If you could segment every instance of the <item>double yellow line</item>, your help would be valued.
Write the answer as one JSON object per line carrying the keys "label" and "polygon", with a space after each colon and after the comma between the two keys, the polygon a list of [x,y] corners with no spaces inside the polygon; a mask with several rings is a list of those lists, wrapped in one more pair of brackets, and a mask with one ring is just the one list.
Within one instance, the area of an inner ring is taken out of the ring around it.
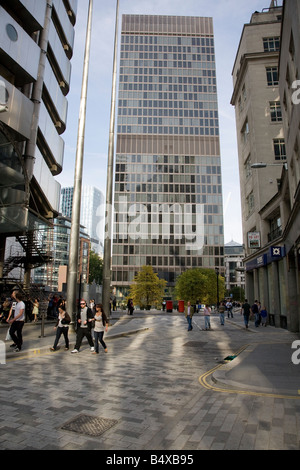
{"label": "double yellow line", "polygon": [[[297,396],[271,393],[261,392],[257,392],[249,390],[236,389],[228,388],[224,387],[224,388],[217,386],[208,383],[207,378],[213,374],[217,370],[223,367],[225,364],[219,364],[212,369],[200,376],[198,380],[199,382],[204,388],[218,392],[227,393],[233,393],[243,395],[259,396],[276,398],[295,399],[299,400],[300,396]],[[236,353],[233,355],[237,356],[249,346],[249,345],[244,346]],[[300,389],[299,392],[300,394]]]}

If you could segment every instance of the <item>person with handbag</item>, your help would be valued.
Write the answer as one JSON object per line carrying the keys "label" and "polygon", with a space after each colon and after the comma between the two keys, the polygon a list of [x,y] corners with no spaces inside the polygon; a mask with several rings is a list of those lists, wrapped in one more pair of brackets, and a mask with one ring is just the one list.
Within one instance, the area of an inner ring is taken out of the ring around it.
{"label": "person with handbag", "polygon": [[71,319],[69,315],[65,310],[64,306],[60,305],[58,308],[58,317],[57,322],[54,328],[56,331],[56,336],[54,344],[52,348],[49,349],[54,352],[57,348],[58,343],[61,336],[63,334],[65,341],[65,350],[69,350],[69,340],[68,335],[69,325],[71,321]]}
{"label": "person with handbag", "polygon": [[108,352],[107,347],[103,339],[104,333],[105,332],[107,332],[108,328],[108,323],[106,315],[103,310],[103,305],[101,304],[96,304],[96,312],[94,316],[94,333],[95,349],[94,354],[98,354],[99,352],[99,342],[103,347],[106,354]]}

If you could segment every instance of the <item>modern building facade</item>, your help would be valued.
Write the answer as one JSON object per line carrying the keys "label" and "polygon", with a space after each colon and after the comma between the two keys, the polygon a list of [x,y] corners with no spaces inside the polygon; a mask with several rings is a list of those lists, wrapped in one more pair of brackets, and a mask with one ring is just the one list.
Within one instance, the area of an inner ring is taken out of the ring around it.
{"label": "modern building facade", "polygon": [[38,230],[39,224],[45,224],[59,214],[60,186],[54,177],[62,171],[63,161],[64,143],[62,135],[66,127],[67,111],[67,95],[69,90],[74,39],[74,27],[76,19],[77,0],[2,0],[0,7],[0,169],[1,173],[0,186],[0,278],[3,277],[5,245],[6,238],[10,236],[20,236],[32,242],[23,243],[24,255],[25,278],[29,279],[31,267],[41,260],[45,254],[35,249],[33,233]]}
{"label": "modern building facade", "polygon": [[[71,219],[67,217],[59,216],[54,221],[53,228],[44,231],[43,243],[46,248],[52,255],[52,261],[33,270],[33,283],[39,285],[48,287],[51,292],[61,292],[62,283],[66,283],[67,269],[69,258],[70,233],[71,229]],[[80,226],[79,245],[79,250],[78,283],[80,280],[83,285],[89,283],[89,265],[90,239],[84,227]]]}
{"label": "modern building facade", "polygon": [[259,300],[268,308],[270,322],[276,326],[286,328],[292,331],[299,331],[299,193],[299,110],[293,99],[299,66],[299,49],[297,41],[299,37],[299,3],[288,0],[282,7],[272,0],[270,7],[261,12],[253,14],[249,25],[245,25],[239,48],[233,73],[234,81],[234,91],[232,102],[235,106],[239,147],[239,158],[243,216],[243,229],[246,254],[244,261],[246,277],[246,295],[250,301]]}
{"label": "modern building facade", "polygon": [[244,246],[232,240],[232,241],[225,244],[224,251],[225,277],[225,288],[229,291],[236,287],[242,288],[245,292],[245,275],[244,271],[243,260],[245,256],[244,251]]}
{"label": "modern building facade", "polygon": [[221,169],[215,55],[212,18],[163,16],[123,15],[122,21],[115,181],[114,202],[115,214],[112,267],[112,284],[116,298],[121,299],[128,294],[128,288],[135,275],[143,265],[151,265],[161,278],[167,280],[170,293],[177,277],[184,270],[195,267],[219,268],[221,274],[224,270],[223,257],[224,252]]}
{"label": "modern building facade", "polygon": [[[83,185],[81,192],[81,204],[80,221],[81,225],[85,227],[91,241],[91,249],[96,253],[103,257],[104,227],[104,196],[100,190],[92,186]],[[64,216],[71,218],[72,216],[73,193],[74,189],[73,187],[66,187],[61,190],[60,212]]]}

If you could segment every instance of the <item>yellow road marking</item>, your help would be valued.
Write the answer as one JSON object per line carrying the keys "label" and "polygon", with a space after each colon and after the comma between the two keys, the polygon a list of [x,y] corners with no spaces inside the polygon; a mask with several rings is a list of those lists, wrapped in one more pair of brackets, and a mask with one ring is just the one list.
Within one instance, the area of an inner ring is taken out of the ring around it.
{"label": "yellow road marking", "polygon": [[[212,385],[208,383],[206,379],[211,375],[218,369],[222,368],[225,364],[219,364],[212,369],[201,375],[198,380],[199,382],[204,388],[218,392],[232,393],[244,395],[259,396],[278,398],[295,399],[299,400],[300,398],[299,396],[288,395],[272,393],[262,392],[258,392],[247,390],[224,388]],[[250,345],[245,345],[247,346],[242,347],[238,352],[233,355],[237,355],[236,356],[246,349]],[[300,394],[300,390],[298,390],[299,395]]]}

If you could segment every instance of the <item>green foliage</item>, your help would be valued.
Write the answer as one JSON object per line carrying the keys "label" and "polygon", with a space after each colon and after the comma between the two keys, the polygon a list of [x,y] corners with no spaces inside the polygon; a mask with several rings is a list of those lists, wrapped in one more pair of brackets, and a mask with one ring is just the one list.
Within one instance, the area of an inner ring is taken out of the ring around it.
{"label": "green foliage", "polygon": [[103,259],[98,256],[99,255],[92,250],[90,251],[89,266],[89,284],[92,284],[93,281],[100,285],[102,284],[103,272]]}
{"label": "green foliage", "polygon": [[134,304],[138,305],[142,308],[150,306],[155,305],[160,307],[163,299],[164,294],[164,290],[167,283],[166,281],[158,278],[157,274],[153,272],[152,266],[143,266],[140,272],[135,276],[133,284],[130,287],[130,294],[129,298],[133,299]]}
{"label": "green foliage", "polygon": [[[197,268],[193,268],[182,273],[176,280],[175,292],[177,300],[191,301],[193,305],[198,301],[204,304],[206,303],[211,305],[217,303],[217,275],[213,269]],[[218,276],[219,294],[220,301],[224,296],[225,289],[224,288],[224,278],[220,275]]]}

